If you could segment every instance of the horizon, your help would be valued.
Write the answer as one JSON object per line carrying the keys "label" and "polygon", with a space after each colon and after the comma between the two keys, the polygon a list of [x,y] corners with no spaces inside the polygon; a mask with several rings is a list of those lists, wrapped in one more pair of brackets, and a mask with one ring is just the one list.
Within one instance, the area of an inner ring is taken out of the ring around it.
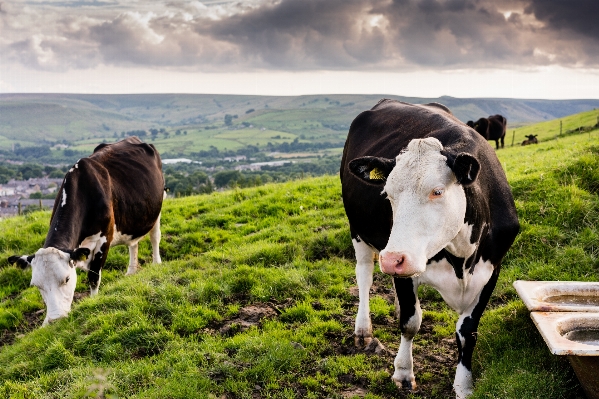
{"label": "horizon", "polygon": [[443,95],[435,97],[412,96],[408,96],[386,93],[328,93],[306,94],[282,94],[278,95],[262,94],[247,94],[225,93],[196,93],[174,92],[155,92],[107,93],[92,93],[70,92],[0,92],[0,96],[23,95],[29,95],[33,96],[40,95],[64,95],[68,96],[72,95],[93,96],[142,96],[146,95],[151,96],[155,95],[192,96],[237,96],[266,97],[300,97],[323,96],[370,96],[384,98],[388,96],[402,97],[420,99],[429,99],[433,100],[445,98],[464,100],[509,100],[532,101],[574,101],[599,100],[599,96],[595,97],[581,98],[557,98],[553,99],[541,98],[498,97],[462,97],[447,95]]}

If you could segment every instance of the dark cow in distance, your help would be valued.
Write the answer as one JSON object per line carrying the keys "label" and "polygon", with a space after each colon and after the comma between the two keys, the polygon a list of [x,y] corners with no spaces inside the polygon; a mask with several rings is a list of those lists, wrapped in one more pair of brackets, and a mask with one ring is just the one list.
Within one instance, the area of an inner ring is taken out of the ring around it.
{"label": "dark cow in distance", "polygon": [[89,157],[80,159],[66,174],[55,201],[48,232],[43,247],[31,256],[11,256],[8,263],[17,263],[20,267],[32,266],[31,284],[39,288],[47,308],[44,324],[65,316],[70,312],[77,279],[76,266],[87,271],[92,296],[97,294],[101,278],[101,272],[111,245],[128,245],[130,257],[127,275],[137,271],[138,242],[149,232],[153,250],[153,261],[160,264],[159,243],[161,237],[160,226],[160,217],[164,191],[164,182],[160,157],[153,145],[141,142],[136,136],[111,144],[100,144]]}
{"label": "dark cow in distance", "polygon": [[459,314],[456,330],[458,361],[453,387],[458,398],[468,397],[473,390],[471,368],[479,321],[497,281],[502,260],[519,231],[519,224],[512,194],[503,170],[494,151],[481,136],[455,118],[445,106],[438,104],[415,105],[391,100],[382,100],[370,110],[361,113],[352,122],[344,149],[340,171],[343,200],[357,261],[356,272],[360,300],[355,327],[356,346],[362,347],[372,343],[373,334],[369,306],[369,291],[373,281],[374,256],[377,252],[381,271],[392,276],[396,295],[396,309],[401,329],[401,343],[394,363],[395,371],[392,378],[399,387],[416,389],[416,382],[413,370],[412,341],[421,326],[422,313],[417,295],[419,284],[427,284],[437,289],[447,304]]}
{"label": "dark cow in distance", "polygon": [[501,141],[501,148],[504,148],[504,142],[506,131],[507,122],[506,118],[498,114],[496,115],[492,115],[487,118],[481,118],[474,122],[469,120],[466,124],[471,127],[487,140],[494,140],[496,143],[496,149],[499,149],[499,141]]}
{"label": "dark cow in distance", "polygon": [[538,144],[538,141],[537,136],[539,135],[526,135],[527,139],[523,141],[521,145],[523,146],[533,144]]}

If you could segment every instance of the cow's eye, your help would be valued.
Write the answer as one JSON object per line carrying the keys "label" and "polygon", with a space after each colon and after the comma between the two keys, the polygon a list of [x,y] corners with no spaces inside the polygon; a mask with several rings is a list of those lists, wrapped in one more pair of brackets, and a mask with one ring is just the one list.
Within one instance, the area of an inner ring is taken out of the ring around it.
{"label": "cow's eye", "polygon": [[67,276],[64,282],[65,285],[69,282],[70,278],[70,276]]}
{"label": "cow's eye", "polygon": [[429,196],[430,199],[438,198],[442,196],[444,192],[444,189],[440,188],[436,188],[432,190]]}

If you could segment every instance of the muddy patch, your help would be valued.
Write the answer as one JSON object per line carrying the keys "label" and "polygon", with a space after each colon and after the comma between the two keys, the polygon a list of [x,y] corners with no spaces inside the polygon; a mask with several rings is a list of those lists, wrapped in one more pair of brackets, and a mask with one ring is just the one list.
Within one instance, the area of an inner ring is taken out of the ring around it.
{"label": "muddy patch", "polygon": [[224,335],[232,335],[244,331],[253,326],[258,325],[262,322],[262,320],[276,317],[279,313],[276,308],[269,304],[251,304],[253,305],[248,305],[240,309],[236,318],[227,321],[217,330]]}
{"label": "muddy patch", "polygon": [[[363,397],[369,393],[373,393],[384,397],[407,398],[414,394],[421,398],[445,398],[456,397],[452,387],[457,361],[457,349],[454,337],[440,337],[434,333],[435,321],[425,317],[421,323],[421,327],[413,342],[414,373],[416,377],[417,387],[416,391],[402,390],[398,389],[391,392],[380,387],[369,385],[367,381],[361,381],[351,374],[340,376],[338,380],[346,386],[345,390],[339,392],[344,398]],[[389,316],[382,319],[372,319],[373,333],[381,338],[375,338],[364,348],[360,349],[355,346],[353,336],[338,336],[331,339],[334,352],[339,355],[351,355],[362,353],[380,358],[374,363],[389,374],[389,380],[394,371],[393,362],[400,343],[400,330],[398,320],[394,317]],[[382,297],[390,304],[394,304],[395,296],[391,279],[379,273],[375,273],[373,284],[370,291],[371,297],[375,295]],[[358,286],[349,287],[349,292],[353,300],[343,306],[344,312],[339,321],[353,328],[358,307]],[[428,305],[425,300],[421,305],[424,311]]]}
{"label": "muddy patch", "polygon": [[23,319],[21,323],[17,326],[12,328],[0,330],[0,347],[13,344],[16,339],[21,337],[25,334],[41,326],[45,317],[45,309],[35,311],[23,314]]}
{"label": "muddy patch", "polygon": [[[0,347],[7,345],[12,345],[16,339],[23,336],[29,332],[42,326],[43,321],[45,317],[45,309],[46,308],[23,314],[23,320],[18,326],[11,328],[0,330]],[[73,304],[89,296],[89,291],[84,292],[75,292],[74,295]]]}

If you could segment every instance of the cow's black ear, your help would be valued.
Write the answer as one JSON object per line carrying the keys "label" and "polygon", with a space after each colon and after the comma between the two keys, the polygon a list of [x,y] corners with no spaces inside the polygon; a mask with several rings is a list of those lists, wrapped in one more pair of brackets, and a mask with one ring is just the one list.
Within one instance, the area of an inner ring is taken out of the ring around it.
{"label": "cow's black ear", "polygon": [[476,158],[470,154],[466,153],[460,153],[456,155],[444,154],[447,158],[447,164],[454,173],[459,184],[466,186],[472,184],[476,179],[480,170],[480,164]]}
{"label": "cow's black ear", "polygon": [[83,261],[87,259],[90,254],[90,249],[86,248],[77,248],[77,249],[73,251],[69,251],[70,256],[71,260],[76,261]]}
{"label": "cow's black ear", "polygon": [[21,268],[25,269],[27,267],[31,265],[31,262],[35,256],[35,255],[26,256],[22,256],[14,255],[15,256],[10,256],[8,259],[8,263],[11,264],[15,264]]}
{"label": "cow's black ear", "polygon": [[367,156],[365,157],[357,158],[349,162],[349,168],[352,173],[359,178],[371,184],[384,184],[388,176],[394,168],[396,163],[395,159],[380,158],[378,157]]}

